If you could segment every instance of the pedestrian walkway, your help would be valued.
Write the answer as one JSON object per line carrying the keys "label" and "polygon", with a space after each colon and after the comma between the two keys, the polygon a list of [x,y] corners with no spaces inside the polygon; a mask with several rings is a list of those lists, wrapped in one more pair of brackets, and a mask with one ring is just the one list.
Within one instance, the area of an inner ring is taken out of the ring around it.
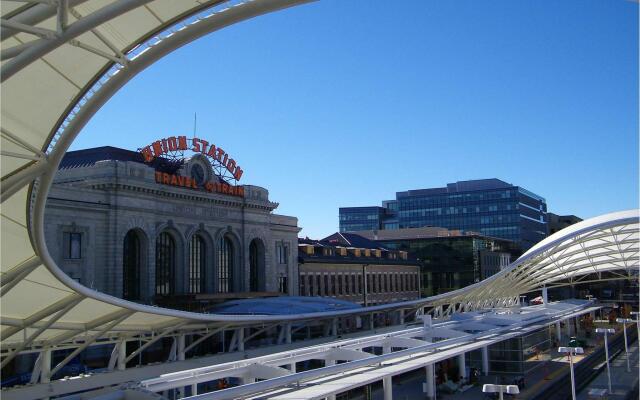
{"label": "pedestrian walkway", "polygon": [[593,389],[608,389],[608,382],[606,365],[603,363],[600,374],[585,388],[579,392],[577,396],[578,400],[606,399],[611,400],[619,400],[626,399],[630,392],[638,385],[639,375],[639,354],[638,343],[636,340],[629,348],[629,359],[630,371],[627,373],[627,356],[624,350],[618,353],[610,362],[611,372],[611,379],[613,394],[608,395],[608,397],[603,397],[589,396],[589,392]]}

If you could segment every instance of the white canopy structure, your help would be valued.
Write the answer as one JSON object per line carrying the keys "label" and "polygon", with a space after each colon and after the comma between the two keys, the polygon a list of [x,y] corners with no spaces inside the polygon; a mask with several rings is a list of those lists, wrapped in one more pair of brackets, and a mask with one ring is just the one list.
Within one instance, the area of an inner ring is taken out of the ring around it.
{"label": "white canopy structure", "polygon": [[416,301],[341,312],[279,316],[237,316],[200,314],[141,305],[99,293],[75,282],[62,272],[51,258],[44,239],[43,216],[47,194],[58,165],[73,140],[98,109],[132,78],[168,53],[204,35],[253,17],[307,2],[303,0],[252,0],[230,5],[219,0],[55,0],[24,2],[2,0],[1,80],[2,84],[1,129],[1,235],[2,311],[0,336],[4,355],[3,366],[17,354],[30,348],[49,349],[65,344],[77,347],[71,357],[95,341],[116,336],[153,332],[160,334],[185,327],[226,326],[323,318],[393,309],[407,309],[433,306],[437,315],[460,309],[467,310],[517,303],[519,294],[562,281],[575,282],[592,273],[614,271],[622,278],[634,276],[638,267],[638,210],[617,212],[582,222],[551,236],[531,249],[507,269],[482,282],[454,292]]}

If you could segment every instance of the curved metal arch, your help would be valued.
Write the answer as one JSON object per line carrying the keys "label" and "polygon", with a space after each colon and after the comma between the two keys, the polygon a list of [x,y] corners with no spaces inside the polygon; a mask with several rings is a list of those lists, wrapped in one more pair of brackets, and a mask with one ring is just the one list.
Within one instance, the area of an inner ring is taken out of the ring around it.
{"label": "curved metal arch", "polygon": [[[172,51],[206,34],[252,17],[295,5],[309,2],[305,0],[253,0],[233,7],[190,24],[137,52],[129,54],[124,67],[111,70],[112,74],[106,82],[94,87],[103,74],[107,74],[118,60],[108,62],[70,104],[50,132],[62,132],[51,152],[44,158],[22,165],[17,173],[11,173],[3,176],[2,199],[3,204],[38,176],[42,175],[38,185],[32,215],[33,220],[29,230],[36,252],[47,269],[60,282],[85,299],[93,300],[117,307],[115,311],[81,325],[85,327],[96,324],[114,316],[120,318],[120,312],[172,318],[148,325],[167,326],[176,322],[200,324],[208,322],[228,322],[236,324],[245,324],[253,322],[299,320],[325,318],[387,310],[449,304],[448,311],[472,302],[490,304],[511,304],[519,293],[537,288],[547,280],[543,278],[556,279],[552,274],[544,274],[540,280],[526,281],[521,278],[547,256],[558,251],[559,245],[568,248],[572,245],[563,241],[577,238],[586,242],[591,236],[604,235],[600,230],[629,225],[638,226],[638,212],[616,213],[579,224],[580,229],[571,228],[553,236],[533,248],[504,271],[480,283],[452,292],[430,298],[351,311],[295,315],[291,316],[222,316],[191,313],[145,306],[115,298],[89,289],[73,281],[60,271],[49,255],[44,240],[43,220],[44,206],[49,188],[58,165],[68,147],[95,112],[132,78],[149,66]],[[620,260],[631,261],[633,267],[638,265],[638,250],[620,249]],[[76,332],[60,333],[56,338],[73,338]],[[56,326],[71,328],[73,324],[61,320]],[[43,149],[49,148],[53,135],[43,143]],[[30,201],[28,196],[25,201],[25,210],[30,213]],[[183,20],[196,13],[194,8],[190,13],[182,14]],[[5,82],[10,82],[20,74],[6,77]],[[119,331],[128,330],[125,325],[116,327]],[[91,90],[95,91],[91,97],[83,97]],[[67,120],[71,114],[75,114],[72,120]],[[3,153],[2,158],[13,156]],[[3,138],[8,137],[4,130]]]}

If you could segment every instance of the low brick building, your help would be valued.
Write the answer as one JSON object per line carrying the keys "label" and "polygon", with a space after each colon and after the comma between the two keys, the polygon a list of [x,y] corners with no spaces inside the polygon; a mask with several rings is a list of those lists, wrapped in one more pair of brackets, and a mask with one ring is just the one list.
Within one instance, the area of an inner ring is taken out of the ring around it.
{"label": "low brick building", "polygon": [[347,233],[337,233],[321,240],[299,239],[298,246],[299,291],[301,296],[315,296],[332,297],[357,303],[366,306],[416,299],[420,297],[420,268],[417,260],[410,258],[407,252],[390,250],[360,236]]}

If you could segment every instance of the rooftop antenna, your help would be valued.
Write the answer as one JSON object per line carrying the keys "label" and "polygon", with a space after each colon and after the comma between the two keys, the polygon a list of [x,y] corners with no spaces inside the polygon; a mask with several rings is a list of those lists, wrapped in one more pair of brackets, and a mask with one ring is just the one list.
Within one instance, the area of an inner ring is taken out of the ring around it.
{"label": "rooftop antenna", "polygon": [[196,136],[197,120],[197,114],[198,113],[194,112],[194,117],[193,134],[194,139]]}

